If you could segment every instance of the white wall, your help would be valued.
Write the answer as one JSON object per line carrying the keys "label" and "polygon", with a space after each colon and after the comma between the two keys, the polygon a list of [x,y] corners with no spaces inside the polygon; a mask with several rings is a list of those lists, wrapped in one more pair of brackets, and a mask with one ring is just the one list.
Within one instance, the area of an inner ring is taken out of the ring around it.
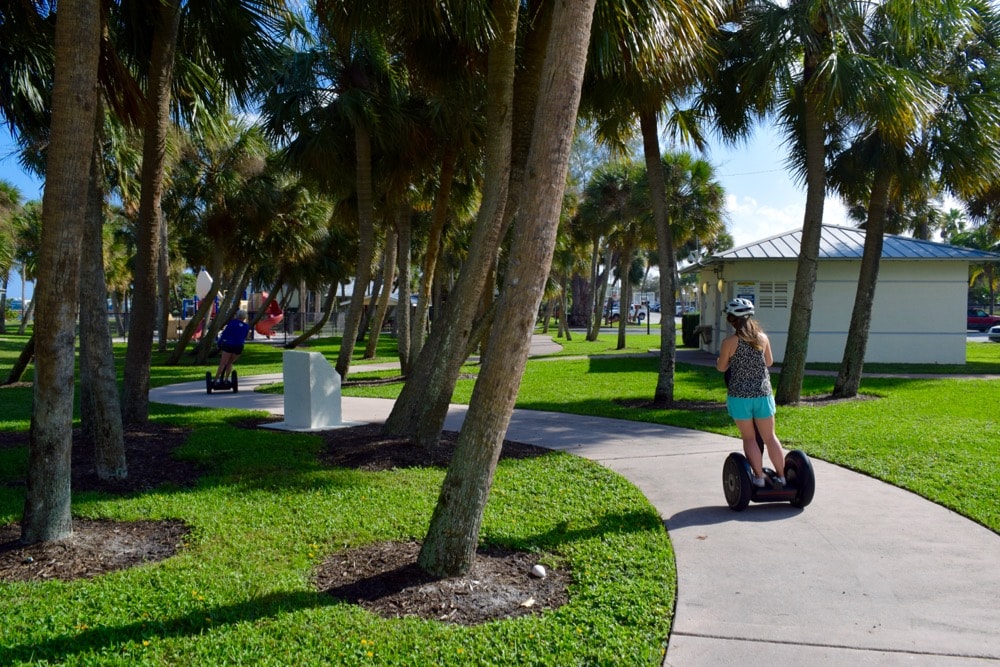
{"label": "white wall", "polygon": [[[959,261],[912,260],[900,261],[891,260],[881,262],[865,362],[910,363],[965,363],[966,337],[967,263]],[[704,295],[703,322],[714,327],[711,345],[703,345],[703,349],[717,353],[720,327],[724,337],[731,330],[719,314],[726,301],[749,289],[756,290],[757,318],[770,337],[775,361],[784,357],[796,266],[794,261],[761,260],[726,263],[721,268],[723,291],[719,295],[717,287],[718,275],[712,270],[703,270],[699,276],[699,285],[706,282],[709,288]],[[829,260],[819,262],[807,361],[841,363],[856,292],[860,261]],[[788,281],[788,308],[767,308],[760,305],[760,281]]]}

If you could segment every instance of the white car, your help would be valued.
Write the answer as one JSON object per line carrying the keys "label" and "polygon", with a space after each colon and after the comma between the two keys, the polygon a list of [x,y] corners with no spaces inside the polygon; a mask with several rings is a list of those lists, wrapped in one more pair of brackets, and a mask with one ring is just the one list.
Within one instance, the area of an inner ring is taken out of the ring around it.
{"label": "white car", "polygon": [[998,325],[990,328],[988,332],[988,339],[993,342],[1000,342],[1000,325]]}

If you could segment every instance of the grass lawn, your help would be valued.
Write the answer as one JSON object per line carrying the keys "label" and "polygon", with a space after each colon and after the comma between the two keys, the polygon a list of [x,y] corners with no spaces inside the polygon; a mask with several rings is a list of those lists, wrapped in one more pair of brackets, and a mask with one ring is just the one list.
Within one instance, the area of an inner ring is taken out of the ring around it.
{"label": "grass lawn", "polygon": [[[875,373],[948,374],[958,372],[996,375],[999,379],[869,378],[862,381],[861,392],[878,400],[853,401],[823,406],[778,407],[777,431],[785,447],[804,449],[808,454],[869,475],[907,489],[954,510],[1000,533],[1000,450],[995,439],[1000,436],[1000,413],[997,409],[1000,386],[1000,345],[981,343],[967,344],[968,368],[934,365],[877,365]],[[605,333],[600,339],[606,343],[598,358],[555,361],[544,359],[529,360],[516,407],[668,424],[737,437],[738,432],[723,408],[707,411],[637,409],[626,404],[653,398],[658,360],[654,357],[606,357],[617,339]],[[711,367],[677,364],[675,398],[679,400],[725,402],[721,376]],[[831,393],[834,377],[806,375],[802,395],[817,396]],[[398,385],[344,389],[352,395],[391,397],[398,393]],[[453,401],[466,404],[470,398],[474,380],[460,380]],[[634,353],[650,342],[636,340]]]}
{"label": "grass lawn", "polygon": [[[537,554],[542,563],[572,573],[571,602],[545,614],[466,627],[410,618],[386,620],[317,591],[310,575],[319,562],[339,550],[376,541],[420,539],[424,536],[444,473],[443,469],[417,468],[375,473],[325,467],[318,462],[319,436],[238,429],[232,422],[246,413],[152,405],[151,419],[194,428],[179,456],[201,463],[206,471],[193,488],[163,488],[121,498],[92,492],[73,495],[75,517],[123,520],[180,518],[193,528],[181,552],[165,561],[75,582],[0,583],[0,665],[225,665],[471,665],[660,664],[669,630],[675,587],[673,556],[660,517],[638,490],[618,475],[591,462],[565,454],[501,461],[481,532],[484,541]],[[0,525],[19,520],[22,513],[26,447],[0,447]],[[27,430],[32,389],[22,386],[0,389],[0,430]],[[251,345],[239,368],[245,374],[280,371],[280,350]],[[178,369],[154,367],[154,385],[200,376],[204,371],[189,366]],[[0,339],[0,365],[7,365],[24,340]]]}
{"label": "grass lawn", "polygon": [[[660,518],[638,491],[623,479],[593,463],[563,454],[501,462],[482,532],[484,540],[535,552],[549,565],[568,568],[575,579],[568,606],[537,616],[467,628],[411,619],[385,620],[321,594],[310,585],[310,572],[319,560],[342,548],[378,541],[422,538],[444,471],[424,468],[375,473],[325,468],[317,462],[318,437],[236,429],[231,422],[239,413],[153,405],[152,418],[195,428],[179,455],[202,463],[207,471],[193,489],[159,489],[128,497],[75,494],[75,516],[112,519],[180,518],[194,528],[181,554],[163,562],[73,583],[0,583],[0,664],[170,665],[175,664],[529,664],[659,664],[668,632],[675,584],[673,558]],[[861,390],[875,399],[779,409],[777,430],[785,445],[907,488],[1000,532],[1000,454],[996,380],[868,378]],[[606,334],[596,343],[572,342],[561,354],[575,358],[530,360],[519,394],[518,407],[655,422],[737,435],[724,410],[696,411],[629,408],[625,402],[652,398],[658,359],[636,355],[658,345],[659,336],[629,332],[627,351],[615,352],[616,335]],[[18,520],[22,512],[25,447],[0,448],[0,524]],[[676,399],[721,402],[725,396],[719,374],[712,368],[679,364],[676,373]],[[0,388],[0,430],[27,430],[31,388]],[[281,350],[252,344],[238,364],[241,375],[280,371]],[[1000,374],[1000,345],[969,344],[967,372]],[[153,368],[153,385],[197,379],[204,368]],[[24,339],[0,337],[0,368],[8,366]],[[832,377],[806,376],[804,395],[829,394]],[[345,388],[353,395],[393,396],[399,386]],[[334,360],[338,341],[322,339],[309,346]],[[461,380],[453,400],[468,402],[474,380]],[[393,361],[392,342],[383,338],[377,359]],[[906,372],[947,372],[942,367],[906,367]]]}

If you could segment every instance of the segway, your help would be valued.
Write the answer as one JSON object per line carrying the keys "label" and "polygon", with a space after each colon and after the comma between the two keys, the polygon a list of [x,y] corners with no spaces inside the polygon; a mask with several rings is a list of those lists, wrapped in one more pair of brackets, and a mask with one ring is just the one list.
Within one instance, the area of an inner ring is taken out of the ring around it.
{"label": "segway", "polygon": [[230,374],[230,378],[218,381],[214,380],[211,372],[206,372],[206,386],[207,394],[211,394],[215,391],[225,391],[230,390],[234,393],[238,393],[238,377],[237,373],[234,369]]}
{"label": "segway", "polygon": [[[725,496],[729,507],[735,511],[743,511],[750,502],[789,502],[793,507],[803,508],[812,501],[815,490],[815,479],[811,463],[807,455],[800,450],[792,450],[786,454],[784,463],[785,483],[781,486],[774,481],[778,476],[775,470],[763,468],[765,483],[763,487],[754,486],[752,467],[744,454],[735,452],[729,454],[723,466],[723,484]],[[762,455],[766,445],[754,421],[756,441]],[[728,388],[731,372],[727,370],[724,375],[725,384]]]}
{"label": "segway", "polygon": [[751,501],[760,503],[773,502],[789,502],[793,507],[803,508],[812,501],[815,490],[815,479],[811,463],[807,455],[800,450],[792,450],[785,455],[785,482],[782,486],[776,483],[777,473],[772,469],[764,468],[765,486],[755,487],[752,482],[753,473],[749,462],[743,454],[734,452],[728,455],[723,468],[723,486],[728,506],[735,511],[743,511]]}

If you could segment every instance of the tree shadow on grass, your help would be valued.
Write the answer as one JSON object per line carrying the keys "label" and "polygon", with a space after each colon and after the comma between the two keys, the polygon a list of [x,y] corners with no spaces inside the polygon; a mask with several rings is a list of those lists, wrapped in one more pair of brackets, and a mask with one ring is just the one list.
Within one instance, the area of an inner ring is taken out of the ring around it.
{"label": "tree shadow on grass", "polygon": [[200,609],[167,620],[147,619],[122,625],[88,628],[72,634],[66,634],[39,642],[33,641],[9,647],[0,647],[0,664],[35,663],[48,660],[60,664],[73,656],[94,652],[98,654],[109,649],[119,653],[124,644],[135,641],[141,649],[142,642],[165,638],[200,636],[223,626],[272,618],[280,614],[343,603],[330,596],[319,592],[303,592],[274,593],[235,604]]}

